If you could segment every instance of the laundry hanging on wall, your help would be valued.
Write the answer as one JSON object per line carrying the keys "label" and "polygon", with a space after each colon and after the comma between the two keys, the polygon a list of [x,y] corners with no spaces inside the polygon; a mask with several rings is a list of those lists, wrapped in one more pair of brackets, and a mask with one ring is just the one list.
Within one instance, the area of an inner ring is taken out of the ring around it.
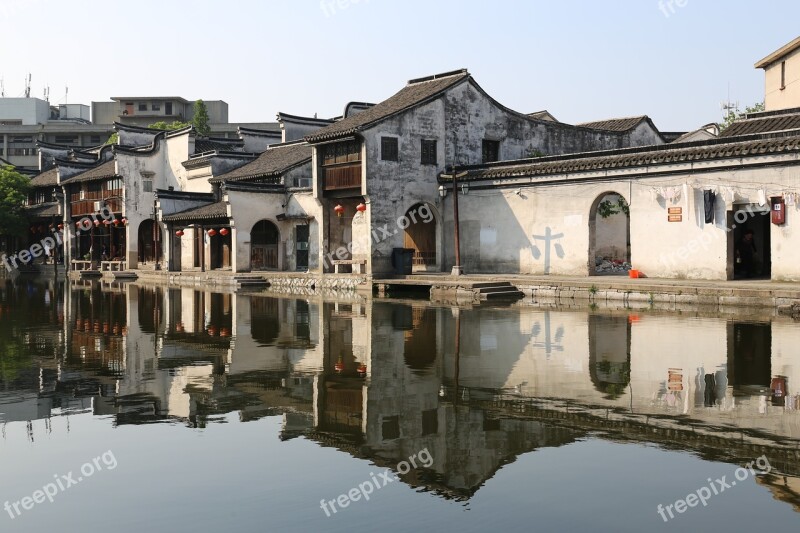
{"label": "laundry hanging on wall", "polygon": [[715,209],[716,193],[712,190],[704,190],[704,205],[705,223],[709,224],[714,223],[715,213]]}

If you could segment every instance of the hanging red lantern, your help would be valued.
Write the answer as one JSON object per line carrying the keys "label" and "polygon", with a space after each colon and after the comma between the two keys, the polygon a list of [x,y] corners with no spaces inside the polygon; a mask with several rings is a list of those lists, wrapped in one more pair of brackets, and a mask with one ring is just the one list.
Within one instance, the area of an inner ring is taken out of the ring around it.
{"label": "hanging red lantern", "polygon": [[100,223],[99,220],[94,220],[94,223],[95,227],[99,227]]}
{"label": "hanging red lantern", "polygon": [[341,204],[337,204],[334,208],[334,210],[336,213],[338,217],[342,217],[343,213],[344,213],[345,209]]}
{"label": "hanging red lantern", "polygon": [[208,230],[207,234],[211,237],[215,236],[217,233],[217,232],[214,228]]}
{"label": "hanging red lantern", "polygon": [[118,226],[120,222],[119,220],[115,218],[113,222],[114,225],[117,226]]}
{"label": "hanging red lantern", "polygon": [[360,376],[362,377],[366,376],[367,370],[367,366],[363,363],[361,363],[358,367],[357,371]]}
{"label": "hanging red lantern", "polygon": [[75,226],[78,228],[82,227],[81,226],[81,221],[79,221],[75,223]]}
{"label": "hanging red lantern", "polygon": [[177,230],[175,233],[176,236],[178,237],[182,237],[184,235],[184,231],[182,230]]}
{"label": "hanging red lantern", "polygon": [[231,231],[227,228],[223,228],[218,232],[223,236],[227,236],[230,232]]}
{"label": "hanging red lantern", "polygon": [[103,223],[106,226],[110,226],[111,222],[108,220],[104,220]]}
{"label": "hanging red lantern", "polygon": [[220,331],[219,336],[222,337],[229,337],[231,333],[230,334],[230,329],[226,328],[221,328]]}
{"label": "hanging red lantern", "polygon": [[212,336],[216,336],[218,331],[216,326],[211,325],[213,326],[209,326],[207,330],[208,335]]}
{"label": "hanging red lantern", "polygon": [[123,225],[127,225],[127,221],[128,222],[126,218],[122,218],[121,221]]}
{"label": "hanging red lantern", "polygon": [[367,208],[365,204],[365,203],[362,202],[357,205],[356,210],[361,213],[365,212]]}
{"label": "hanging red lantern", "polygon": [[335,362],[334,368],[337,373],[340,373],[344,371],[344,365],[343,358],[340,356],[336,363]]}
{"label": "hanging red lantern", "polygon": [[63,224],[58,224],[58,229],[59,231],[63,230],[64,226]]}

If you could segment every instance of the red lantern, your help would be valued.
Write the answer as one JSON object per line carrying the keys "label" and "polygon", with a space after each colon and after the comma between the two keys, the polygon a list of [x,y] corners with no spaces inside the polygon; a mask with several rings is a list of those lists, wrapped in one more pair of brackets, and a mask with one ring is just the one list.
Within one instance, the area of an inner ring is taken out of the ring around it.
{"label": "red lantern", "polygon": [[344,368],[344,364],[341,358],[335,363],[334,368],[337,373],[339,373],[343,372]]}
{"label": "red lantern", "polygon": [[94,220],[94,223],[95,227],[99,227],[100,223],[99,220]]}
{"label": "red lantern", "polygon": [[211,325],[213,326],[209,326],[207,330],[208,335],[212,336],[216,336],[218,331],[216,327],[216,326]]}
{"label": "red lantern", "polygon": [[214,228],[208,230],[207,234],[211,237],[215,236],[217,233],[217,232]]}
{"label": "red lantern", "polygon": [[103,223],[106,226],[110,226],[111,222],[108,220],[104,220]]}
{"label": "red lantern", "polygon": [[183,230],[177,230],[175,233],[176,236],[178,237],[182,237],[184,234]]}
{"label": "red lantern", "polygon": [[63,224],[58,224],[58,227],[59,231],[63,230],[64,226]]}
{"label": "red lantern", "polygon": [[334,210],[336,213],[338,217],[342,217],[343,213],[344,213],[345,209],[341,204],[337,204],[334,208]]}
{"label": "red lantern", "polygon": [[229,337],[230,335],[230,330],[227,328],[222,328],[221,327],[219,336],[222,337]]}
{"label": "red lantern", "polygon": [[360,376],[363,377],[366,375],[367,371],[367,366],[363,363],[361,363],[358,368],[357,371]]}
{"label": "red lantern", "polygon": [[229,234],[230,232],[228,228],[222,228],[219,233],[223,236],[225,236]]}
{"label": "red lantern", "polygon": [[79,228],[80,228],[82,224],[81,225],[81,221],[79,221],[75,223],[76,227]]}
{"label": "red lantern", "polygon": [[117,226],[118,226],[120,222],[119,220],[115,218],[113,222],[114,225]]}
{"label": "red lantern", "polygon": [[357,205],[356,210],[361,213],[365,212],[367,208],[365,204],[362,202]]}
{"label": "red lantern", "polygon": [[123,225],[127,225],[127,220],[126,218],[122,218],[121,221]]}

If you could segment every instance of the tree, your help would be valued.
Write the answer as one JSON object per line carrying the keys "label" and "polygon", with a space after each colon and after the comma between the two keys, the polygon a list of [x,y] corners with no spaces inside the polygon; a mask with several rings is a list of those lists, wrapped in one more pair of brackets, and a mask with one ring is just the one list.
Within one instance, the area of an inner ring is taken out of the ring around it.
{"label": "tree", "polygon": [[202,99],[198,99],[194,105],[194,114],[192,123],[199,134],[203,136],[208,136],[210,132],[208,109]]}
{"label": "tree", "polygon": [[759,102],[745,108],[745,112],[740,112],[732,110],[729,110],[727,114],[723,117],[723,121],[718,124],[721,133],[735,121],[745,118],[748,114],[760,112],[765,110],[764,102]]}
{"label": "tree", "polygon": [[119,139],[118,132],[113,132],[115,133],[112,133],[104,144],[104,145],[119,144]]}
{"label": "tree", "polygon": [[185,128],[192,125],[191,123],[183,122],[175,120],[171,124],[164,121],[160,121],[149,125],[148,128],[169,131],[181,129]]}
{"label": "tree", "polygon": [[23,207],[27,199],[30,188],[30,179],[16,170],[11,164],[0,167],[0,235],[7,236],[18,236],[23,234],[28,226]]}

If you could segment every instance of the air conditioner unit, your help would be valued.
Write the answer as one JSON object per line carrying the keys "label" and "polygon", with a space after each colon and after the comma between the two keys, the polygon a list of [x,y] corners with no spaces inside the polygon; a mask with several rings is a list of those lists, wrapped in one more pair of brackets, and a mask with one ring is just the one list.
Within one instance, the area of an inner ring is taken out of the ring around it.
{"label": "air conditioner unit", "polygon": [[94,211],[97,212],[101,211],[105,206],[105,202],[101,200],[102,201],[95,201],[94,204]]}
{"label": "air conditioner unit", "polygon": [[310,188],[312,187],[311,178],[295,178],[294,183],[295,181],[294,186],[300,188]]}

